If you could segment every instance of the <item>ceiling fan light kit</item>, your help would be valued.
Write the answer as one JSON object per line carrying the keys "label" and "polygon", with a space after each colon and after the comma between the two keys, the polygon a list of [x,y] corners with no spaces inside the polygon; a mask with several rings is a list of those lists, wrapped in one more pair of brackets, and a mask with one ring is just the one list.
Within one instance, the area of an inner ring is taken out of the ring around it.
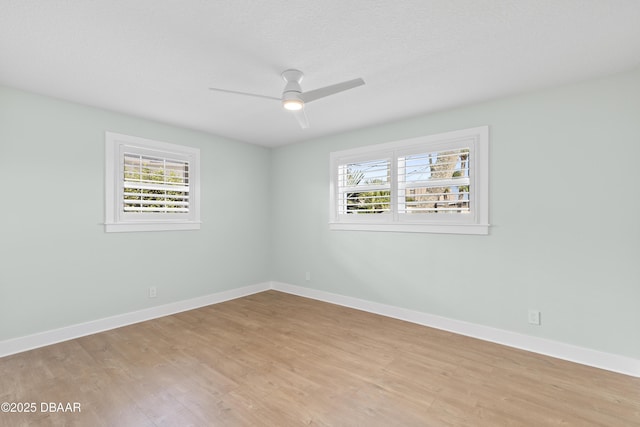
{"label": "ceiling fan light kit", "polygon": [[296,118],[303,129],[308,127],[308,121],[304,109],[305,104],[315,100],[329,96],[365,84],[364,79],[360,78],[332,85],[306,92],[302,92],[300,84],[305,75],[300,71],[295,69],[289,69],[282,72],[281,76],[285,82],[285,86],[281,98],[217,88],[209,88],[212,90],[222,92],[276,100],[280,100],[285,110],[294,112]]}
{"label": "ceiling fan light kit", "polygon": [[283,100],[283,107],[286,109],[290,111],[295,111],[300,110],[302,109],[304,104],[301,100],[295,99],[289,99],[287,100]]}
{"label": "ceiling fan light kit", "polygon": [[291,111],[295,111],[300,110],[304,107],[304,102],[299,98],[299,94],[291,93],[284,93],[283,96],[282,104],[285,109]]}

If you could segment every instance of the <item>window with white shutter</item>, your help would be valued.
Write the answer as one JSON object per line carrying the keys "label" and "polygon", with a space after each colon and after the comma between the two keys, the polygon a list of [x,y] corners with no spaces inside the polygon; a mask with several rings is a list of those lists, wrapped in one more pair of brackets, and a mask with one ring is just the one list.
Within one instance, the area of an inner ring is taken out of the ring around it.
{"label": "window with white shutter", "polygon": [[199,149],[108,132],[106,136],[106,232],[129,231],[151,231],[199,229]]}
{"label": "window with white shutter", "polygon": [[488,127],[481,127],[422,137],[331,153],[330,228],[336,230],[358,230],[424,232],[468,234],[488,234]]}
{"label": "window with white shutter", "polygon": [[391,212],[390,188],[390,159],[373,160],[343,164],[339,166],[338,177],[340,194],[338,198],[338,209],[343,214],[387,214]]}
{"label": "window with white shutter", "polygon": [[470,194],[471,190],[469,172],[470,149],[466,147],[439,151],[423,152],[416,154],[398,157],[398,214],[426,215],[443,214],[467,214],[471,213],[470,200]]}
{"label": "window with white shutter", "polygon": [[189,213],[189,162],[163,157],[147,156],[135,153],[124,153],[123,180],[123,212],[152,213]]}

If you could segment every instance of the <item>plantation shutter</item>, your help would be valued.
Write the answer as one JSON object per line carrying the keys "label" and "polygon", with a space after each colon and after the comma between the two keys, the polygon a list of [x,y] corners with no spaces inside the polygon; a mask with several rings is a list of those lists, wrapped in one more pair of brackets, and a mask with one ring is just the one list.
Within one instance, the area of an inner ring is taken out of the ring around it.
{"label": "plantation shutter", "polygon": [[398,214],[441,214],[470,213],[469,148],[459,148],[450,150],[415,154],[402,157],[398,157]]}
{"label": "plantation shutter", "polygon": [[378,214],[391,212],[391,186],[390,159],[375,160],[342,164],[338,168],[338,179],[337,206],[339,214]]}
{"label": "plantation shutter", "polygon": [[123,181],[123,212],[128,213],[145,213],[149,214],[160,213],[165,214],[169,213],[182,214],[189,213],[190,208],[189,161],[124,152]]}

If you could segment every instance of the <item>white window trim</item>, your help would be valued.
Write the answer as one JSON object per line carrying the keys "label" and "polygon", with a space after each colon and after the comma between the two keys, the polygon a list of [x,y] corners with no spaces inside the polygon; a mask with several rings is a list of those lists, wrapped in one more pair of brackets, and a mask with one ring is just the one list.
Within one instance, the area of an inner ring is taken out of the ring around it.
{"label": "white window trim", "polygon": [[[362,147],[330,153],[330,211],[329,226],[330,230],[347,230],[468,234],[487,235],[489,230],[489,126],[482,126],[467,129]],[[456,146],[457,144],[468,146],[472,154],[470,158],[470,177],[473,195],[470,214],[458,215],[421,216],[397,213],[397,190],[398,186],[397,169],[397,158],[403,156],[428,150],[439,150]],[[340,215],[337,207],[338,181],[338,167],[344,163],[386,158],[392,158],[391,167],[392,187],[391,198],[392,214],[358,215]]]}
{"label": "white window trim", "polygon": [[[180,230],[195,230],[200,229],[200,149],[111,132],[105,132],[105,232],[167,231]],[[190,207],[188,215],[180,215],[170,214],[152,217],[148,215],[141,214],[137,219],[135,215],[123,214],[122,206],[123,170],[123,154],[127,149],[135,152],[155,154],[178,159],[188,159],[189,163]]]}

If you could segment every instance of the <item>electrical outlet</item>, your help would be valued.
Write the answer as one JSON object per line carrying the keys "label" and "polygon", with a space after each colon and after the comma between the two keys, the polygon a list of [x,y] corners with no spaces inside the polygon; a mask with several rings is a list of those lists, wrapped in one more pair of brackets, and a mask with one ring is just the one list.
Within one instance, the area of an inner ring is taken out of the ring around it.
{"label": "electrical outlet", "polygon": [[540,311],[531,309],[528,312],[528,323],[532,325],[540,325],[541,323],[541,315]]}
{"label": "electrical outlet", "polygon": [[157,296],[157,288],[154,286],[150,286],[148,292],[149,290],[149,298],[156,298]]}
{"label": "electrical outlet", "polygon": [[310,281],[311,279],[311,274],[310,272],[306,272],[305,275],[305,279],[306,281]]}

